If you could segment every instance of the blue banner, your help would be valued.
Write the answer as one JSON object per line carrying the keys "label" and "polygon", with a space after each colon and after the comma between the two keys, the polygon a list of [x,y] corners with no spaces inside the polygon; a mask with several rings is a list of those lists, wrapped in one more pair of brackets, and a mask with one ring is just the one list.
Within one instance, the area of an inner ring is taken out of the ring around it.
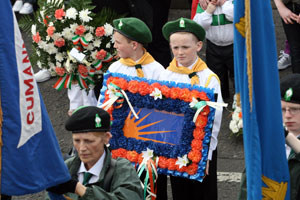
{"label": "blue banner", "polygon": [[10,0],[1,0],[0,3],[0,63],[0,77],[1,107],[3,115],[2,128],[2,153],[1,158],[2,162],[1,169],[1,193],[8,195],[21,195],[38,192],[50,187],[69,180],[70,176],[64,163],[56,137],[41,96],[38,89],[36,82],[33,77],[33,72],[25,46],[16,20],[13,14]]}
{"label": "blue banner", "polygon": [[289,199],[289,174],[285,150],[285,140],[283,132],[279,83],[279,75],[277,67],[276,44],[274,26],[272,14],[271,2],[263,0],[242,0],[235,1],[234,20],[234,41],[235,81],[236,93],[240,94],[243,116],[243,128],[245,157],[247,181],[247,200],[268,199]]}

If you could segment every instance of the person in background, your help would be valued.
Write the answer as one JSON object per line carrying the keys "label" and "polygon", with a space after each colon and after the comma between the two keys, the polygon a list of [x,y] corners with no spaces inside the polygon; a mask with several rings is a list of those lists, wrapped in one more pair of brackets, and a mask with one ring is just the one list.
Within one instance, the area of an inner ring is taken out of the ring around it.
{"label": "person in background", "polygon": [[36,4],[36,0],[16,0],[13,6],[13,11],[15,12],[19,12],[21,14],[29,14],[33,13],[34,9],[34,5]]}
{"label": "person in background", "polygon": [[[174,56],[174,58],[167,69],[160,76],[159,80],[187,83],[193,85],[197,85],[208,88],[214,89],[214,91],[217,95],[217,102],[223,103],[219,79],[217,75],[210,70],[197,54],[201,50],[205,36],[205,30],[197,23],[189,19],[183,18],[176,19],[178,20],[167,22],[163,27],[162,31],[165,38],[169,42],[171,50]],[[217,138],[220,128],[222,117],[222,109],[216,111],[212,131],[212,135],[208,153],[208,159],[206,169],[206,175],[202,183],[194,180],[172,176],[170,177],[173,197],[174,200],[180,200],[184,199],[195,200],[202,199],[217,200],[217,173],[216,175],[217,167]],[[166,185],[158,185],[158,188],[163,186],[166,190]]]}
{"label": "person in background", "polygon": [[227,100],[230,98],[229,81],[228,75],[234,84],[234,72],[233,49],[233,11],[234,5],[232,0],[211,0],[213,1],[200,0],[197,12],[194,17],[193,20],[199,24],[205,29],[206,33],[207,42],[206,51],[206,62],[208,66],[211,70],[217,74],[220,79],[221,83],[221,87],[223,98]]}
{"label": "person in background", "polygon": [[278,69],[281,70],[288,68],[291,64],[290,47],[288,42],[286,39],[285,43],[285,47],[284,50],[282,50],[281,49],[279,58],[278,63]]}
{"label": "person in background", "polygon": [[300,36],[299,38],[300,32],[300,0],[274,0],[276,6],[280,16],[282,18],[282,22],[285,34],[287,39],[290,46],[291,65],[293,74],[294,73],[300,73]]}
{"label": "person in background", "polygon": [[132,164],[127,160],[122,158],[112,159],[110,151],[106,146],[108,144],[111,137],[110,128],[110,116],[107,112],[100,108],[92,106],[86,106],[77,109],[70,118],[66,121],[65,126],[67,130],[72,132],[73,144],[78,153],[78,154],[65,161],[71,176],[71,180],[53,187],[47,189],[47,191],[58,194],[64,194],[74,200],[79,199],[84,200],[97,199],[116,200],[114,199],[138,200],[142,200],[143,198],[142,190],[139,178]]}
{"label": "person in background", "polygon": [[[290,200],[300,200],[300,137],[300,74],[289,74],[284,77],[280,80],[281,100],[281,104],[283,121],[286,145],[286,152],[288,165],[289,169],[290,179]],[[244,169],[242,176],[238,200],[247,200],[246,174]]]}

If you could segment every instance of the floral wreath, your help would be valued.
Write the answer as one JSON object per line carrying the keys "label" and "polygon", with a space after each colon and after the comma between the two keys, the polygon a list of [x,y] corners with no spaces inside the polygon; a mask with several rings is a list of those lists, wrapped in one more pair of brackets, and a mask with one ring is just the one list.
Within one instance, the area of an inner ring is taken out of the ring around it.
{"label": "floral wreath", "polygon": [[[215,100],[213,90],[197,86],[191,86],[188,84],[163,81],[156,81],[138,77],[132,77],[117,73],[112,73],[108,72],[104,77],[104,83],[101,94],[103,104],[105,104],[110,100],[111,92],[110,85],[115,86],[115,94],[119,95],[118,99],[107,111],[111,114],[112,120],[111,132],[113,136],[110,142],[113,158],[122,157],[127,159],[137,166],[141,164],[147,155],[153,155],[149,157],[158,162],[157,172],[163,174],[175,176],[179,176],[200,181],[202,181],[205,175],[205,171],[212,129],[215,110],[203,103]],[[123,128],[130,109],[131,104],[134,107],[161,110],[169,112],[174,112],[178,114],[184,114],[184,118],[180,144],[176,145],[164,144],[130,138],[124,136]],[[194,121],[197,110],[195,105],[201,105],[201,111]],[[125,94],[130,102],[124,100],[124,96],[120,91]]]}

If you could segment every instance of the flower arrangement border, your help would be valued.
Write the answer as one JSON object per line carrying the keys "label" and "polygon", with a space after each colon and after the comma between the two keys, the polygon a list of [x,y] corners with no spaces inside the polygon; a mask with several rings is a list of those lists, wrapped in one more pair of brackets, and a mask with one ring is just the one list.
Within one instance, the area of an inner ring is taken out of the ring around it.
{"label": "flower arrangement border", "polygon": [[[122,157],[127,159],[137,167],[143,160],[143,151],[150,149],[154,151],[154,155],[159,158],[158,163],[157,171],[162,174],[183,177],[195,180],[202,182],[205,175],[205,170],[206,166],[215,110],[207,106],[201,112],[197,119],[196,123],[193,122],[193,118],[196,111],[189,106],[193,96],[199,100],[210,101],[214,101],[214,94],[212,89],[196,86],[192,86],[188,84],[163,81],[150,80],[138,77],[133,77],[118,73],[111,73],[109,72],[104,75],[103,87],[101,91],[101,97],[100,101],[103,103],[109,99],[109,95],[106,93],[108,84],[112,83],[118,86],[125,91],[131,103],[134,107],[162,110],[179,114],[184,114],[184,119],[180,144],[176,145],[162,144],[149,141],[138,140],[134,138],[128,138],[124,136],[123,129],[125,121],[128,115],[128,111],[129,107],[125,100],[121,107],[116,102],[108,111],[112,117],[112,122],[111,132],[113,136],[110,142],[113,158]],[[154,88],[162,89],[163,99],[155,99],[150,95]],[[187,165],[179,167],[176,163],[185,154],[189,161]]]}

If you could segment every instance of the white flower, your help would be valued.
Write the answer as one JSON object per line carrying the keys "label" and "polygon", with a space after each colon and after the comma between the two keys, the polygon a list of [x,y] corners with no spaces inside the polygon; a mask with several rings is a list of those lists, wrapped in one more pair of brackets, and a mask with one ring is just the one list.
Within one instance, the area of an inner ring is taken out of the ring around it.
{"label": "white flower", "polygon": [[92,20],[92,18],[88,16],[88,15],[92,12],[87,9],[85,9],[79,12],[79,16],[81,20],[81,21],[86,22],[90,22],[88,21]]}
{"label": "white flower", "polygon": [[56,66],[58,67],[62,67],[62,64],[60,62],[56,62]]}
{"label": "white flower", "polygon": [[36,50],[36,54],[40,57],[41,55],[39,50]]}
{"label": "white flower", "polygon": [[87,27],[90,32],[93,33],[95,30],[95,28],[91,26],[89,26]]}
{"label": "white flower", "polygon": [[178,159],[175,164],[180,166],[178,167],[181,168],[183,167],[181,166],[187,166],[187,165],[189,162],[188,158],[187,160],[187,155],[185,155],[181,158],[182,157],[178,157]]}
{"label": "white flower", "polygon": [[62,62],[64,60],[64,56],[63,53],[58,53],[55,55],[55,59],[59,62]]}
{"label": "white flower", "polygon": [[109,41],[106,45],[106,48],[110,48],[111,46],[110,42]]}
{"label": "white flower", "polygon": [[78,13],[76,9],[72,7],[66,10],[66,18],[70,19],[74,19],[75,21],[77,14],[78,16]]}
{"label": "white flower", "polygon": [[236,121],[237,121],[241,118],[239,118],[239,113],[235,112],[234,112],[232,116],[232,119]]}
{"label": "white flower", "polygon": [[76,23],[74,23],[70,25],[70,28],[72,32],[75,32],[77,27],[78,27],[78,24]]}
{"label": "white flower", "polygon": [[89,41],[93,40],[93,35],[90,33],[86,33],[88,34],[85,34],[84,38],[89,42]]}
{"label": "white flower", "polygon": [[45,50],[47,43],[46,42],[41,40],[38,44],[39,48]]}
{"label": "white flower", "polygon": [[38,68],[42,69],[42,65],[40,61],[37,61],[37,64]]}
{"label": "white flower", "polygon": [[150,158],[151,160],[153,156],[153,150],[150,150],[148,147],[146,151],[142,151],[142,155],[143,153],[142,157],[144,158],[143,161],[143,162],[147,162]]}
{"label": "white flower", "polygon": [[98,52],[97,49],[96,51],[94,51],[91,53],[91,57],[94,59],[96,59],[96,56]]}
{"label": "white flower", "polygon": [[162,95],[161,91],[157,88],[153,89],[155,90],[149,95],[154,97],[154,101],[155,100],[159,99],[157,98],[162,99]]}
{"label": "white flower", "polygon": [[31,31],[32,35],[36,35],[36,24],[33,24],[31,27]]}
{"label": "white flower", "polygon": [[235,112],[240,113],[242,111],[240,107],[238,106],[236,106],[235,111]]}
{"label": "white flower", "polygon": [[49,26],[54,26],[53,22],[51,22],[50,21]]}
{"label": "white flower", "polygon": [[59,38],[61,38],[61,34],[59,33],[54,33],[52,37],[54,41],[58,39]]}
{"label": "white flower", "polygon": [[239,130],[238,125],[237,127],[236,121],[232,120],[231,119],[229,127],[230,129],[233,133],[237,133]]}
{"label": "white flower", "polygon": [[108,89],[107,93],[109,96],[109,98],[112,98],[116,96],[115,94],[119,91],[113,86],[112,85],[108,85]]}
{"label": "white flower", "polygon": [[96,39],[93,43],[94,46],[96,47],[100,47],[101,43],[102,43],[100,39]]}
{"label": "white flower", "polygon": [[84,48],[90,51],[92,51],[94,48],[95,47],[91,44],[90,44],[86,47]]}
{"label": "white flower", "polygon": [[50,36],[46,36],[46,41],[48,41],[52,38]]}
{"label": "white flower", "polygon": [[243,128],[243,120],[241,119],[239,120],[237,125],[239,129]]}
{"label": "white flower", "polygon": [[56,54],[58,51],[56,47],[55,47],[53,43],[48,43],[50,44],[47,44],[44,50],[50,54]]}
{"label": "white flower", "polygon": [[105,36],[109,36],[113,34],[113,28],[110,24],[106,23],[104,26],[105,32]]}
{"label": "white flower", "polygon": [[70,28],[65,28],[64,30],[63,28],[62,34],[64,37],[65,38],[68,40],[73,40],[71,39],[75,36],[72,32],[72,29]]}

